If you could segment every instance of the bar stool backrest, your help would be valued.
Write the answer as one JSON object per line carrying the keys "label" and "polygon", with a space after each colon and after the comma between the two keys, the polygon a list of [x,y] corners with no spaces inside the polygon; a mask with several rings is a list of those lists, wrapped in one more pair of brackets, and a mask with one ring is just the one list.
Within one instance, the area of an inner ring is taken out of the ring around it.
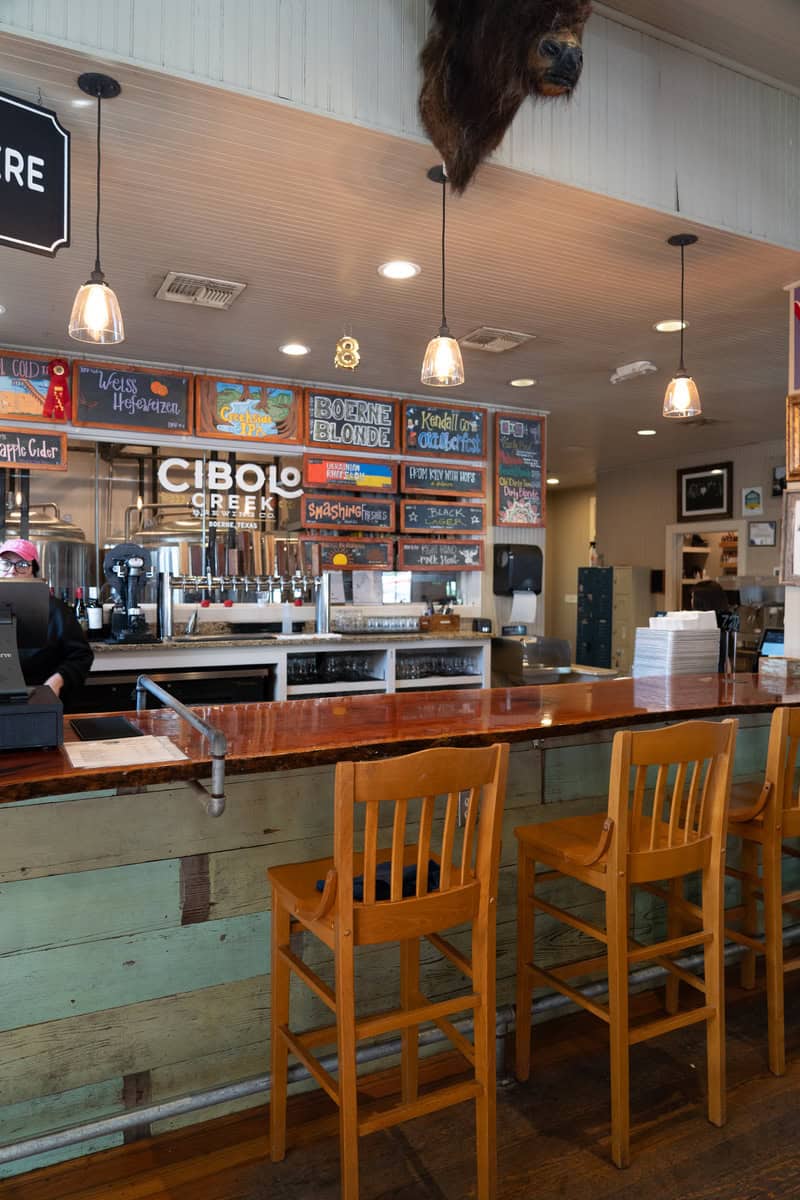
{"label": "bar stool backrest", "polygon": [[792,837],[800,835],[800,789],[798,785],[798,753],[800,749],[800,708],[781,706],[774,710],[771,724],[764,783],[770,783],[772,787],[764,812],[764,820],[768,823],[783,824],[783,837]]}
{"label": "bar stool backrest", "polygon": [[[339,763],[336,774],[334,860],[337,877],[336,908],[343,928],[353,929],[354,945],[420,937],[470,920],[496,900],[502,812],[508,761],[508,746],[498,744],[478,749],[442,748],[375,762]],[[376,873],[379,863],[389,880],[389,899],[376,898]],[[353,900],[353,878],[360,868],[363,879],[363,900]],[[429,863],[438,865],[438,885],[434,874],[429,887]]]}
{"label": "bar stool backrest", "polygon": [[624,870],[633,884],[673,878],[706,868],[714,853],[722,854],[725,831],[737,721],[727,720],[720,722],[692,721],[648,732],[620,731],[614,738],[611,769],[608,816],[614,827],[609,850],[609,871]]}

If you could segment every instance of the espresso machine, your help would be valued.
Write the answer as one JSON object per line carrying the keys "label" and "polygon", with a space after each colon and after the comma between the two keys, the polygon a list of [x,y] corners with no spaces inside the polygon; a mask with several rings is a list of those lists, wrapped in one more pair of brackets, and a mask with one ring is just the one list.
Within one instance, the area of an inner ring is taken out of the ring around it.
{"label": "espresso machine", "polygon": [[150,551],[135,543],[124,542],[111,547],[104,556],[103,565],[104,574],[110,585],[115,600],[111,614],[111,640],[124,643],[146,643],[156,641],[156,637],[149,629],[141,604],[144,586],[148,579],[151,566]]}

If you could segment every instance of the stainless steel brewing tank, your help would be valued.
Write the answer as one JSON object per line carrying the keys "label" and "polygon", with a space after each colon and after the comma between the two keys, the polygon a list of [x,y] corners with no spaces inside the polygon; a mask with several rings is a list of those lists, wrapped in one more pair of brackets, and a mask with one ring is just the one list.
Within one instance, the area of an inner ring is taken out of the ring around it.
{"label": "stainless steel brewing tank", "polygon": [[[88,543],[82,530],[74,524],[61,518],[58,506],[50,502],[39,505],[32,505],[29,512],[29,525],[28,538],[36,547],[42,577],[46,579],[57,595],[66,587],[72,596],[77,586],[85,588],[94,581],[94,547],[92,543]],[[15,510],[7,515],[5,537],[20,537],[20,510]]]}

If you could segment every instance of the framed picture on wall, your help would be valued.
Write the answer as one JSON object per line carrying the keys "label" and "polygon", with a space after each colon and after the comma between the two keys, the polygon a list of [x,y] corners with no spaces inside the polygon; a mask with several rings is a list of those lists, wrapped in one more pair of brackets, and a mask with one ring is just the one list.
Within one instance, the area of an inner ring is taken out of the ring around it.
{"label": "framed picture on wall", "polygon": [[775,547],[777,543],[777,521],[753,521],[748,523],[748,547]]}
{"label": "framed picture on wall", "polygon": [[[788,395],[786,405],[786,443],[787,449],[786,478],[790,481],[800,481],[800,395]],[[796,323],[800,329],[800,322]]]}
{"label": "framed picture on wall", "polygon": [[677,470],[677,521],[696,521],[708,518],[732,518],[732,488],[733,466],[732,461]]}
{"label": "framed picture on wall", "polygon": [[784,493],[781,563],[781,583],[800,586],[800,491]]}

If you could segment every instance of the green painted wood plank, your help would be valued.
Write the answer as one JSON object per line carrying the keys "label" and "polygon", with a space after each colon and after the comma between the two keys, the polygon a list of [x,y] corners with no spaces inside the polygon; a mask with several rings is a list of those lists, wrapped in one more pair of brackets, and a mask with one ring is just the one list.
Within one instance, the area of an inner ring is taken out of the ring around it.
{"label": "green painted wood plank", "polygon": [[269,941],[269,914],[255,914],[183,927],[39,951],[29,951],[3,956],[0,972],[0,1031],[132,1004],[177,993],[184,993],[258,975],[266,969]]}
{"label": "green painted wood plank", "polygon": [[611,743],[590,744],[591,745],[544,749],[544,790],[543,801],[545,805],[586,797],[607,796],[611,755]]}
{"label": "green painted wood plank", "polygon": [[[24,807],[29,807],[52,804],[68,803],[88,798],[112,797],[116,795],[116,788],[110,789],[100,789],[90,792],[68,793],[61,795],[35,797],[14,802],[15,808]],[[2,790],[0,786],[0,799],[2,796]]]}
{"label": "green painted wood plank", "polygon": [[8,1178],[55,1164],[72,1160],[90,1154],[123,1145],[123,1133],[116,1133],[46,1153],[0,1165],[0,1178]]}
{"label": "green painted wood plank", "polygon": [[0,1107],[0,1130],[2,1134],[1,1146],[118,1113],[123,1111],[122,1078],[118,1077],[57,1093],[38,1097]]}
{"label": "green painted wood plank", "polygon": [[0,955],[137,933],[181,924],[180,889],[180,860],[174,859],[160,862],[24,880],[0,885]]}

